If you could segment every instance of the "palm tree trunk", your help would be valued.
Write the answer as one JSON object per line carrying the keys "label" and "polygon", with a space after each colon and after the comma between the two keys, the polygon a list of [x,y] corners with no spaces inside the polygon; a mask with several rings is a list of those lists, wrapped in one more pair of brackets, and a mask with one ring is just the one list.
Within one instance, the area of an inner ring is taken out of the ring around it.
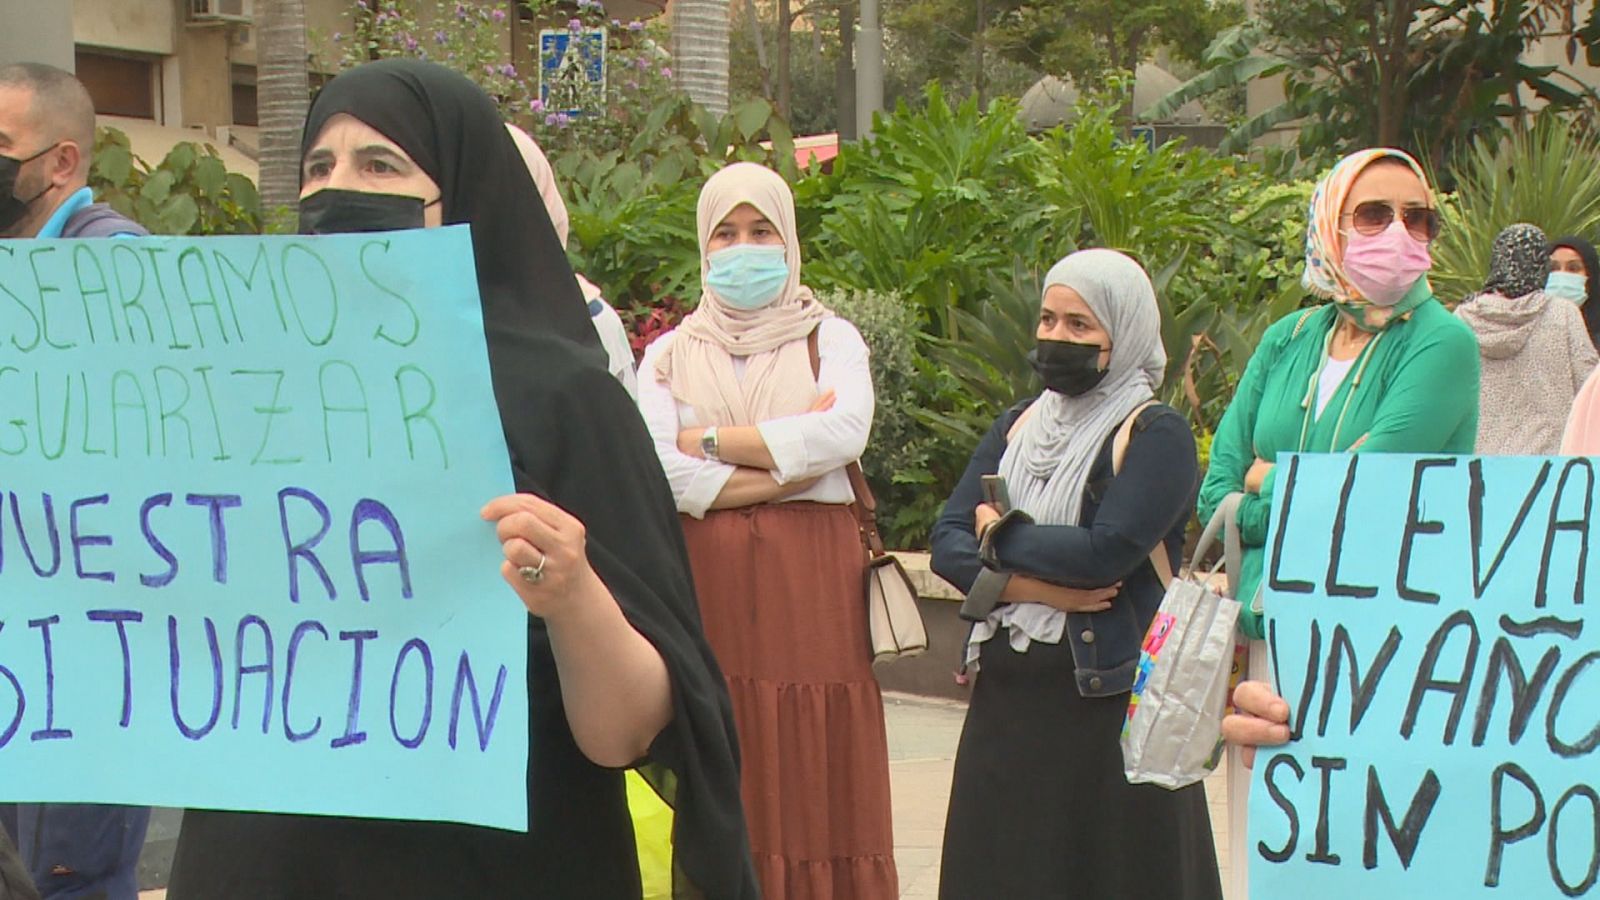
{"label": "palm tree trunk", "polygon": [[678,83],[692,99],[718,115],[726,114],[729,106],[729,0],[675,0],[672,25],[674,65]]}
{"label": "palm tree trunk", "polygon": [[258,68],[257,86],[260,127],[260,192],[264,212],[271,216],[297,210],[300,177],[300,141],[309,106],[309,81],[304,0],[256,0]]}

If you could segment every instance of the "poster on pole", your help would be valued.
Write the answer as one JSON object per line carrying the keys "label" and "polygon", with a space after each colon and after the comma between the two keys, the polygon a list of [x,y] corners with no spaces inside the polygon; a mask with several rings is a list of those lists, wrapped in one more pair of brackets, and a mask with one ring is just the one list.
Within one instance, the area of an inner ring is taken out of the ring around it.
{"label": "poster on pole", "polygon": [[378,234],[0,242],[0,801],[93,802],[451,821],[526,829],[526,611],[499,577],[500,546],[478,509],[513,486],[491,384],[469,232],[463,227]]}
{"label": "poster on pole", "polygon": [[547,112],[577,116],[602,114],[606,108],[606,57],[608,32],[605,28],[585,29],[546,29],[539,32],[539,85],[540,99]]}
{"label": "poster on pole", "polygon": [[1264,566],[1268,643],[1278,691],[1289,703],[1293,741],[1257,753],[1251,785],[1249,851],[1252,900],[1347,900],[1352,897],[1549,898],[1593,896],[1600,864],[1600,633],[1595,496],[1597,460],[1584,458],[1489,458],[1348,454],[1294,456],[1280,461]]}

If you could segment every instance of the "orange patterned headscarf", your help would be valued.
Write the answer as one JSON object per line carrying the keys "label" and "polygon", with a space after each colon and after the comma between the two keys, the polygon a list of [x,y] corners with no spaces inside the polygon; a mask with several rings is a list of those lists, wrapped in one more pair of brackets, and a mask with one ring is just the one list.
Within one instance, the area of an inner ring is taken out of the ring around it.
{"label": "orange patterned headscarf", "polygon": [[1343,271],[1343,255],[1340,226],[1342,209],[1357,178],[1369,166],[1380,159],[1391,158],[1403,161],[1423,183],[1430,206],[1435,204],[1434,195],[1425,173],[1414,158],[1402,150],[1391,148],[1369,148],[1352,153],[1341,160],[1317,185],[1310,201],[1306,242],[1306,261],[1303,284],[1314,295],[1333,300],[1358,321],[1379,328],[1392,316],[1402,314],[1404,309],[1375,307],[1362,296]]}

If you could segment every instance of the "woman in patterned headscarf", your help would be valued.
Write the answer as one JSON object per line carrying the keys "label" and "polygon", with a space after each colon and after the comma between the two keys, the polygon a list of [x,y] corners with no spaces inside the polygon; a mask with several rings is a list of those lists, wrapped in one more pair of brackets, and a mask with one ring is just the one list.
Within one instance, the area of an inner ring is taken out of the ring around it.
{"label": "woman in patterned headscarf", "polygon": [[[1434,196],[1420,167],[1407,153],[1392,149],[1367,149],[1344,158],[1317,186],[1310,205],[1304,284],[1311,293],[1332,302],[1296,312],[1270,327],[1253,355],[1213,439],[1210,462],[1199,500],[1201,517],[1209,518],[1229,494],[1244,493],[1237,516],[1245,551],[1238,581],[1242,628],[1251,639],[1250,678],[1267,678],[1258,595],[1278,455],[1297,452],[1471,453],[1477,432],[1479,354],[1472,333],[1434,297],[1425,274],[1431,267],[1429,245],[1440,229]],[[1287,707],[1264,682],[1246,681],[1235,696],[1242,710],[1256,715],[1230,716],[1225,725],[1231,740],[1246,745],[1286,742]],[[1231,899],[1245,898],[1246,750],[1230,757],[1230,850],[1233,854]]]}
{"label": "woman in patterned headscarf", "polygon": [[1577,305],[1544,291],[1550,268],[1550,248],[1543,231],[1533,225],[1517,224],[1504,229],[1494,242],[1489,275],[1483,291],[1461,304],[1456,313],[1477,334],[1481,355],[1482,379],[1476,452],[1482,454],[1552,455],[1559,451],[1563,430],[1575,396],[1595,366],[1598,358]]}

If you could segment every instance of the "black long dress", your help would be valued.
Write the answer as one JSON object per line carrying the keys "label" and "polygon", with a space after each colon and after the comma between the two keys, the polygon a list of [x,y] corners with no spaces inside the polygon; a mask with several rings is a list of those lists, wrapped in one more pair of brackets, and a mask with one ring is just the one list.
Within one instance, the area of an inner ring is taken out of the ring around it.
{"label": "black long dress", "polygon": [[[1175,791],[1125,781],[1119,740],[1129,693],[1089,697],[1081,695],[1071,646],[1034,641],[1024,653],[1014,652],[1003,630],[984,644],[956,760],[943,849],[940,895],[945,900],[996,898],[1065,898],[1094,900],[1221,900],[1221,890],[1203,784]],[[1123,582],[1123,592],[1113,603],[1125,607],[1154,610],[1163,592],[1146,554],[1158,538],[1174,557],[1179,553],[1197,478],[1193,439],[1183,418],[1169,411],[1155,417],[1132,441],[1114,492],[1106,489],[1111,477],[1111,438],[1106,441],[1092,470],[1076,535],[1047,549],[1052,558],[1014,570],[1058,574],[1077,568],[1081,587]],[[933,533],[934,569],[967,590],[981,569],[972,516],[982,498],[980,476],[996,473],[1019,408],[1002,416],[979,446]],[[1120,555],[1139,561],[1131,572],[1103,573],[1109,543],[1144,548]]]}
{"label": "black long dress", "polygon": [[[364,65],[333,80],[319,97],[306,126],[308,146],[331,115],[348,112],[395,141],[441,186],[445,222],[471,222],[494,388],[517,490],[547,497],[586,524],[589,559],[630,622],[661,653],[671,681],[674,717],[652,746],[641,770],[674,807],[674,896],[745,899],[758,895],[740,805],[736,734],[722,677],[704,639],[675,505],[645,426],[623,387],[606,371],[586,308],[539,197],[490,100],[462,77],[437,66],[407,60]],[[170,900],[441,900],[445,898],[639,898],[640,879],[622,771],[597,767],[580,754],[567,723],[548,635],[539,620],[528,619],[529,831],[523,834],[454,824],[206,811],[185,814],[169,894]],[[484,602],[518,602],[508,593]]]}

